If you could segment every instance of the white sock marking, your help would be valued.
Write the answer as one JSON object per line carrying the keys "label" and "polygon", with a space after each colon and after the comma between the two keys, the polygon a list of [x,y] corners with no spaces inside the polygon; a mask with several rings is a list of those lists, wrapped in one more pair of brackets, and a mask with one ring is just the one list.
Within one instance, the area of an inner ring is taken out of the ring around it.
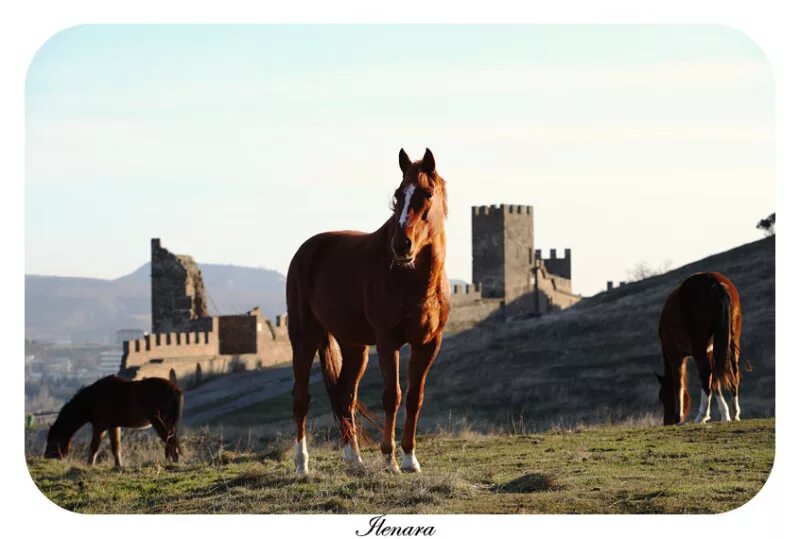
{"label": "white sock marking", "polygon": [[359,449],[358,444],[356,440],[351,440],[351,442],[345,445],[343,449],[343,458],[345,462],[350,463],[362,463],[363,461]]}
{"label": "white sock marking", "polygon": [[420,472],[421,468],[415,456],[415,452],[411,451],[410,453],[404,453],[403,461],[402,463],[401,470],[405,472]]}
{"label": "white sock marking", "polygon": [[308,467],[308,454],[305,436],[302,439],[296,442],[295,459],[296,469],[296,473],[301,474],[307,474],[309,470]]}
{"label": "white sock marking", "polygon": [[711,410],[711,400],[705,391],[701,390],[701,401],[699,409],[698,414],[695,420],[696,423],[704,423],[710,420]]}
{"label": "white sock marking", "polygon": [[730,412],[722,391],[715,392],[717,402],[720,408],[720,419],[723,421],[730,421],[731,419]]}
{"label": "white sock marking", "polygon": [[734,398],[733,409],[734,407],[734,420],[738,421],[740,420],[740,416],[741,410],[740,408],[738,395],[737,394]]}
{"label": "white sock marking", "polygon": [[399,219],[399,223],[400,227],[405,226],[408,218],[408,211],[411,199],[415,189],[415,185],[409,185],[405,188],[404,193],[405,197],[404,201],[404,205]]}

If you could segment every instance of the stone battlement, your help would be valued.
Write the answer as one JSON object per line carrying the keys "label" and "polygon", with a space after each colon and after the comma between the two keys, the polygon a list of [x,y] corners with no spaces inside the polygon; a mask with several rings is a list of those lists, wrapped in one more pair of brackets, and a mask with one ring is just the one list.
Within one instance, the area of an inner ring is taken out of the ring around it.
{"label": "stone battlement", "polygon": [[494,205],[472,206],[472,212],[474,216],[510,214],[519,214],[532,215],[534,207],[527,205],[498,204],[500,205]]}

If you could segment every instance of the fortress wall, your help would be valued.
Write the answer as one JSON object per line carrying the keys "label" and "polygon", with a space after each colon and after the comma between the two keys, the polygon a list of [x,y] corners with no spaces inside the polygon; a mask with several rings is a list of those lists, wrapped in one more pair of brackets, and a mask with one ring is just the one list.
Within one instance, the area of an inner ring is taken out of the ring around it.
{"label": "fortress wall", "polygon": [[480,300],[467,303],[457,304],[452,304],[447,324],[445,327],[445,333],[455,333],[473,328],[479,323],[496,316],[499,317],[502,315],[504,300],[497,298],[485,298]]}
{"label": "fortress wall", "polygon": [[292,357],[292,350],[288,336],[287,323],[287,319],[285,315],[277,316],[274,323],[262,317],[259,318],[259,330],[257,334],[258,344],[257,358],[258,366],[265,367],[291,361]]}
{"label": "fortress wall", "polygon": [[461,305],[473,303],[482,299],[481,283],[471,283],[465,285],[457,284],[452,286],[451,294],[450,298],[451,306]]}
{"label": "fortress wall", "polygon": [[548,273],[545,268],[537,267],[535,270],[536,274],[538,311],[542,314],[565,309],[580,301],[581,296],[571,293],[571,281]]}
{"label": "fortress wall", "polygon": [[189,356],[216,356],[219,352],[218,325],[218,318],[211,318],[211,331],[205,332],[176,332],[151,334],[139,339],[123,341],[122,369],[140,366],[154,359],[165,359]]}

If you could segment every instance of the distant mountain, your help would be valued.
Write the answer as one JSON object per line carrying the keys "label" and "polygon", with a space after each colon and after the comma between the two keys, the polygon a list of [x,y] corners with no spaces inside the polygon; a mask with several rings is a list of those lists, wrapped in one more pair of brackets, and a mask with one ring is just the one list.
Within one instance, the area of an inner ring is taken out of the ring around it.
{"label": "distant mountain", "polygon": [[[25,275],[25,322],[26,338],[52,341],[69,338],[75,343],[111,343],[115,330],[123,328],[134,328],[149,331],[151,326],[150,311],[150,264],[146,263],[130,274],[112,280],[34,275]],[[257,306],[269,317],[285,312],[285,277],[277,271],[230,265],[200,264],[207,292],[209,309],[212,314],[231,314],[240,313]]]}

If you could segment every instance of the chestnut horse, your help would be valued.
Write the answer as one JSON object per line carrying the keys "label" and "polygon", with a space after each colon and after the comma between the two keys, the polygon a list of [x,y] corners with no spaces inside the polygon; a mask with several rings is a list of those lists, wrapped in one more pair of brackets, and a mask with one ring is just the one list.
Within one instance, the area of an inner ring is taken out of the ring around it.
{"label": "chestnut horse", "polygon": [[83,425],[90,422],[93,430],[88,461],[90,465],[94,464],[103,434],[107,431],[117,468],[122,466],[120,442],[120,427],[140,429],[152,425],[165,444],[165,458],[177,462],[180,451],[177,431],[183,408],[183,395],[181,390],[170,381],[160,378],[147,378],[140,381],[130,381],[112,375],[103,378],[80,390],[62,407],[56,420],[49,429],[44,457],[49,458],[62,458],[68,455],[73,435]]}
{"label": "chestnut horse", "polygon": [[308,458],[305,431],[309,402],[309,374],[315,354],[319,354],[324,379],[335,418],[340,429],[345,462],[361,463],[354,413],[361,406],[357,398],[358,385],[367,365],[368,345],[376,345],[383,382],[384,429],[380,446],[388,472],[399,473],[395,452],[395,421],[401,398],[399,379],[399,350],[406,343],[410,345],[405,422],[402,435],[403,471],[420,472],[420,466],[415,455],[415,437],[427,374],[440,348],[443,330],[449,314],[449,284],[444,269],[446,241],[444,224],[447,213],[445,180],[437,173],[433,154],[427,148],[422,160],[412,163],[402,148],[398,156],[403,178],[394,195],[393,214],[379,229],[371,233],[348,231],[323,233],[312,237],[301,245],[290,264],[287,276],[288,331],[293,351],[294,399],[293,409],[297,428],[295,461],[297,473],[308,473]]}
{"label": "chestnut horse", "polygon": [[716,395],[722,421],[731,421],[730,411],[723,395],[723,389],[731,390],[733,397],[734,420],[740,420],[739,391],[740,378],[739,365],[741,326],[741,312],[738,291],[732,282],[720,273],[697,273],[686,279],[668,297],[661,313],[659,330],[664,366],[664,376],[656,374],[660,384],[659,398],[664,406],[664,425],[683,423],[689,414],[691,401],[687,387],[687,360],[690,355],[694,358],[701,382],[701,402],[695,422],[705,423],[711,419],[711,391]]}

